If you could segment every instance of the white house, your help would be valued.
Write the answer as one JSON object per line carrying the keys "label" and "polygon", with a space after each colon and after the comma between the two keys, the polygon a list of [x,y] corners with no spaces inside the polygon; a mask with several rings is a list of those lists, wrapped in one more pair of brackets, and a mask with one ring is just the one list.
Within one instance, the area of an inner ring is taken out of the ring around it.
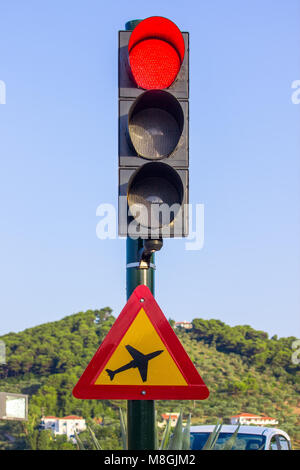
{"label": "white house", "polygon": [[57,422],[58,418],[54,416],[45,416],[41,418],[40,429],[49,430],[53,430],[51,431],[56,432],[57,428]]}
{"label": "white house", "polygon": [[187,321],[182,321],[178,322],[175,322],[175,328],[181,327],[182,328],[188,329],[192,329],[193,327],[192,323]]}
{"label": "white house", "polygon": [[159,427],[164,427],[167,423],[170,417],[171,427],[173,427],[176,425],[178,417],[179,417],[179,413],[165,413],[161,415],[163,419],[163,422],[158,424]]}
{"label": "white house", "polygon": [[50,416],[46,416],[42,418],[41,423],[41,429],[50,430],[56,435],[66,435],[68,439],[74,437],[75,432],[79,433],[86,430],[86,423],[84,418],[75,415],[71,415],[61,418]]}
{"label": "white house", "polygon": [[260,426],[277,425],[278,421],[274,418],[269,417],[265,416],[260,416],[248,413],[242,413],[231,417],[230,416],[230,420],[231,424],[252,425]]}

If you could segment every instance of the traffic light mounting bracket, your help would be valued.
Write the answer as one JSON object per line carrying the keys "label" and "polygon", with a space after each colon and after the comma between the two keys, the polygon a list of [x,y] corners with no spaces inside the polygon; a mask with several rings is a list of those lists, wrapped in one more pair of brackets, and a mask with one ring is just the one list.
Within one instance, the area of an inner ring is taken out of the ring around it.
{"label": "traffic light mounting bracket", "polygon": [[140,250],[139,255],[140,260],[139,264],[139,268],[142,269],[148,269],[150,266],[151,258],[153,254],[157,251],[161,250],[161,249],[163,245],[163,241],[160,237],[160,239],[147,239],[143,241],[143,248]]}

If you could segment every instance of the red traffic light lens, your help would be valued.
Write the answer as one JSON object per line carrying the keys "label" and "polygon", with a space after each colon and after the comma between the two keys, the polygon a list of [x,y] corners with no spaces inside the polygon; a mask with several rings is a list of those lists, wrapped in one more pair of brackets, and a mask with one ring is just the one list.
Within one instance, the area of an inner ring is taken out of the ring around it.
{"label": "red traffic light lens", "polygon": [[137,44],[130,53],[130,64],[133,75],[137,84],[144,89],[164,89],[169,87],[174,81],[180,69],[181,64],[176,50],[167,42],[157,39],[148,39]]}
{"label": "red traffic light lens", "polygon": [[129,52],[129,61],[133,76],[138,86],[144,89],[161,89],[168,88],[174,81],[180,69],[184,56],[185,45],[182,34],[176,25],[168,19],[160,17],[151,17],[144,20],[136,26],[131,35],[128,46]]}

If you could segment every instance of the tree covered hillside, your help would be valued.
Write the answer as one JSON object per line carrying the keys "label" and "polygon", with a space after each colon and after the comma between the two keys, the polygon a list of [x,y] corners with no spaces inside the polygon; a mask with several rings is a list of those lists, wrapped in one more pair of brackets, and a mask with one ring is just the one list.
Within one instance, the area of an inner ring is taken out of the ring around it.
{"label": "tree covered hillside", "polygon": [[[226,418],[241,412],[264,414],[278,419],[280,428],[285,430],[292,436],[294,445],[298,446],[300,441],[299,424],[299,366],[294,365],[291,360],[293,337],[287,338],[268,337],[266,333],[254,330],[249,326],[241,326],[231,327],[217,320],[194,319],[192,330],[174,329],[210,390],[210,397],[204,401],[157,401],[158,419],[163,412],[177,411],[192,412],[192,424],[209,423],[214,424],[218,418]],[[104,418],[104,423],[110,423],[110,427],[104,428],[106,448],[120,448],[121,444],[116,424],[118,420],[118,407],[126,408],[126,401],[117,401],[77,400],[72,395],[72,390],[75,384],[114,322],[111,309],[105,308],[100,310],[82,312],[64,318],[60,321],[49,323],[28,329],[20,333],[10,333],[0,338],[6,345],[7,364],[0,366],[1,391],[26,393],[30,395],[30,418],[27,424],[2,422],[0,426],[0,448],[35,448],[38,437],[38,423],[42,415],[64,416],[71,414],[81,415],[89,420],[93,418]],[[7,443],[6,435],[13,436],[17,440]]]}

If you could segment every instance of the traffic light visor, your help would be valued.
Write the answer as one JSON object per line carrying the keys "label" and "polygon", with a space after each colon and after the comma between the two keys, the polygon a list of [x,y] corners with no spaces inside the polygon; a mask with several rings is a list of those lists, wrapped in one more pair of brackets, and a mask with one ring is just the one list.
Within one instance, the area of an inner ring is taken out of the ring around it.
{"label": "traffic light visor", "polygon": [[181,67],[184,56],[185,46],[182,34],[178,27],[170,20],[162,17],[155,16],[146,19],[140,22],[135,28],[131,34],[128,45],[129,59],[132,74],[138,86],[146,90],[153,89],[161,89],[168,88],[174,81]]}

